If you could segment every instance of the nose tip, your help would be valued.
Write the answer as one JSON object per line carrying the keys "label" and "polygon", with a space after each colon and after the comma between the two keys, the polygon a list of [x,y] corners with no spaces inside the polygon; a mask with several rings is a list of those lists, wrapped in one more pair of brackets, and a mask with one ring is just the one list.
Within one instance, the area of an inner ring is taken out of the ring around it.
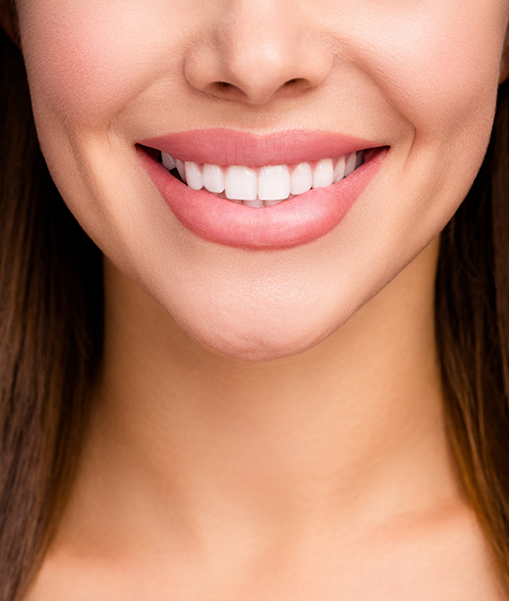
{"label": "nose tip", "polygon": [[327,47],[320,42],[319,36],[312,37],[305,30],[305,19],[291,18],[282,9],[283,2],[267,1],[264,5],[264,10],[260,10],[260,3],[249,0],[244,0],[228,19],[222,19],[209,34],[208,39],[197,45],[187,56],[185,68],[186,78],[192,87],[213,97],[239,101],[251,104],[264,104],[272,100],[297,96],[322,84],[327,78],[332,68],[333,59]]}

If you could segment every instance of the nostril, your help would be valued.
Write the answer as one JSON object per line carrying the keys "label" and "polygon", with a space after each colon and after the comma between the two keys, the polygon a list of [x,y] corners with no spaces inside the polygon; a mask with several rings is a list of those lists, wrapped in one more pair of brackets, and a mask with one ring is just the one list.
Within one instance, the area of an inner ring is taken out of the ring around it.
{"label": "nostril", "polygon": [[206,91],[209,95],[221,97],[227,99],[234,99],[243,97],[246,94],[234,84],[223,81],[213,81],[206,89]]}
{"label": "nostril", "polygon": [[311,83],[307,79],[303,78],[292,78],[283,84],[282,88],[287,90],[298,91],[303,91],[311,87]]}
{"label": "nostril", "polygon": [[285,80],[280,86],[278,95],[277,90],[270,90],[262,96],[261,93],[255,98],[257,90],[245,90],[234,83],[222,80],[217,80],[212,82],[202,89],[206,94],[227,100],[241,100],[251,102],[266,102],[268,98],[277,95],[278,98],[283,98],[306,91],[311,85],[310,80],[300,77]]}
{"label": "nostril", "polygon": [[233,85],[229,83],[221,81],[219,81],[214,83],[215,87],[216,87],[220,89],[227,90],[233,87]]}
{"label": "nostril", "polygon": [[217,95],[220,97],[226,97],[230,98],[233,94],[235,97],[235,92],[239,89],[233,84],[229,83],[225,81],[215,81],[207,86],[207,92],[213,95]]}

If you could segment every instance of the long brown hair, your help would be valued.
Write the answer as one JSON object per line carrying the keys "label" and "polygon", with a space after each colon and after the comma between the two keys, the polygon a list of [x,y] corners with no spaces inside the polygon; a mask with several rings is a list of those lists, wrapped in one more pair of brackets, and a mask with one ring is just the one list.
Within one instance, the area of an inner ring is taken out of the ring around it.
{"label": "long brown hair", "polygon": [[465,486],[497,559],[509,592],[509,82],[499,86],[497,110],[490,143],[481,169],[467,197],[442,234],[436,282],[435,315],[437,348],[441,364],[445,406],[449,433]]}
{"label": "long brown hair", "polygon": [[0,36],[0,272],[0,601],[10,601],[24,592],[41,556],[70,484],[77,461],[81,437],[87,422],[90,391],[101,353],[103,306],[101,253],[84,233],[64,204],[51,180],[37,142],[21,53],[1,31]]}
{"label": "long brown hair", "polygon": [[[79,458],[80,442],[87,425],[91,392],[101,356],[103,329],[103,300],[101,254],[66,208],[50,178],[37,142],[21,52],[0,32],[0,301],[0,601],[13,601],[23,595],[37,569],[66,498]],[[436,337],[441,364],[448,428],[462,478],[500,567],[501,574],[509,586],[509,84],[500,86],[494,129],[485,161],[467,198],[442,234],[436,286]]]}

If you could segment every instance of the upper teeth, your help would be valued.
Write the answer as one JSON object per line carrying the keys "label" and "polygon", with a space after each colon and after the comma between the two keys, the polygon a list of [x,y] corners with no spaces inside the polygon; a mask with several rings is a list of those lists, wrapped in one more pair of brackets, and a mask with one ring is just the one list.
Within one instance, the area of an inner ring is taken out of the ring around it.
{"label": "upper teeth", "polygon": [[224,195],[227,199],[252,207],[270,206],[295,195],[303,194],[313,188],[325,187],[337,182],[349,175],[363,163],[363,151],[358,151],[333,159],[327,158],[312,164],[304,162],[293,166],[281,165],[264,166],[256,170],[243,166],[222,167],[209,164],[200,165],[194,162],[184,162],[162,152],[162,164],[169,170],[177,168],[181,178],[191,189],[198,190],[204,188],[212,193]]}

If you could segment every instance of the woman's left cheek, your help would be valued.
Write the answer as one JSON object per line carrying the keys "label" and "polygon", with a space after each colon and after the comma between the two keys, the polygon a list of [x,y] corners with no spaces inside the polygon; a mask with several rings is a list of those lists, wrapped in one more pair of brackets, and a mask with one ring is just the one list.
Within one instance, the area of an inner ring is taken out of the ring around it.
{"label": "woman's left cheek", "polygon": [[468,19],[456,8],[446,13],[445,4],[440,3],[444,12],[403,21],[391,32],[389,22],[379,41],[381,62],[378,68],[379,78],[377,82],[387,93],[393,106],[408,119],[419,135],[442,136],[447,132],[457,135],[461,128],[472,125],[470,119],[491,120],[493,115],[502,32],[497,15],[498,10],[493,9],[484,27],[481,25],[486,7],[476,9]]}

